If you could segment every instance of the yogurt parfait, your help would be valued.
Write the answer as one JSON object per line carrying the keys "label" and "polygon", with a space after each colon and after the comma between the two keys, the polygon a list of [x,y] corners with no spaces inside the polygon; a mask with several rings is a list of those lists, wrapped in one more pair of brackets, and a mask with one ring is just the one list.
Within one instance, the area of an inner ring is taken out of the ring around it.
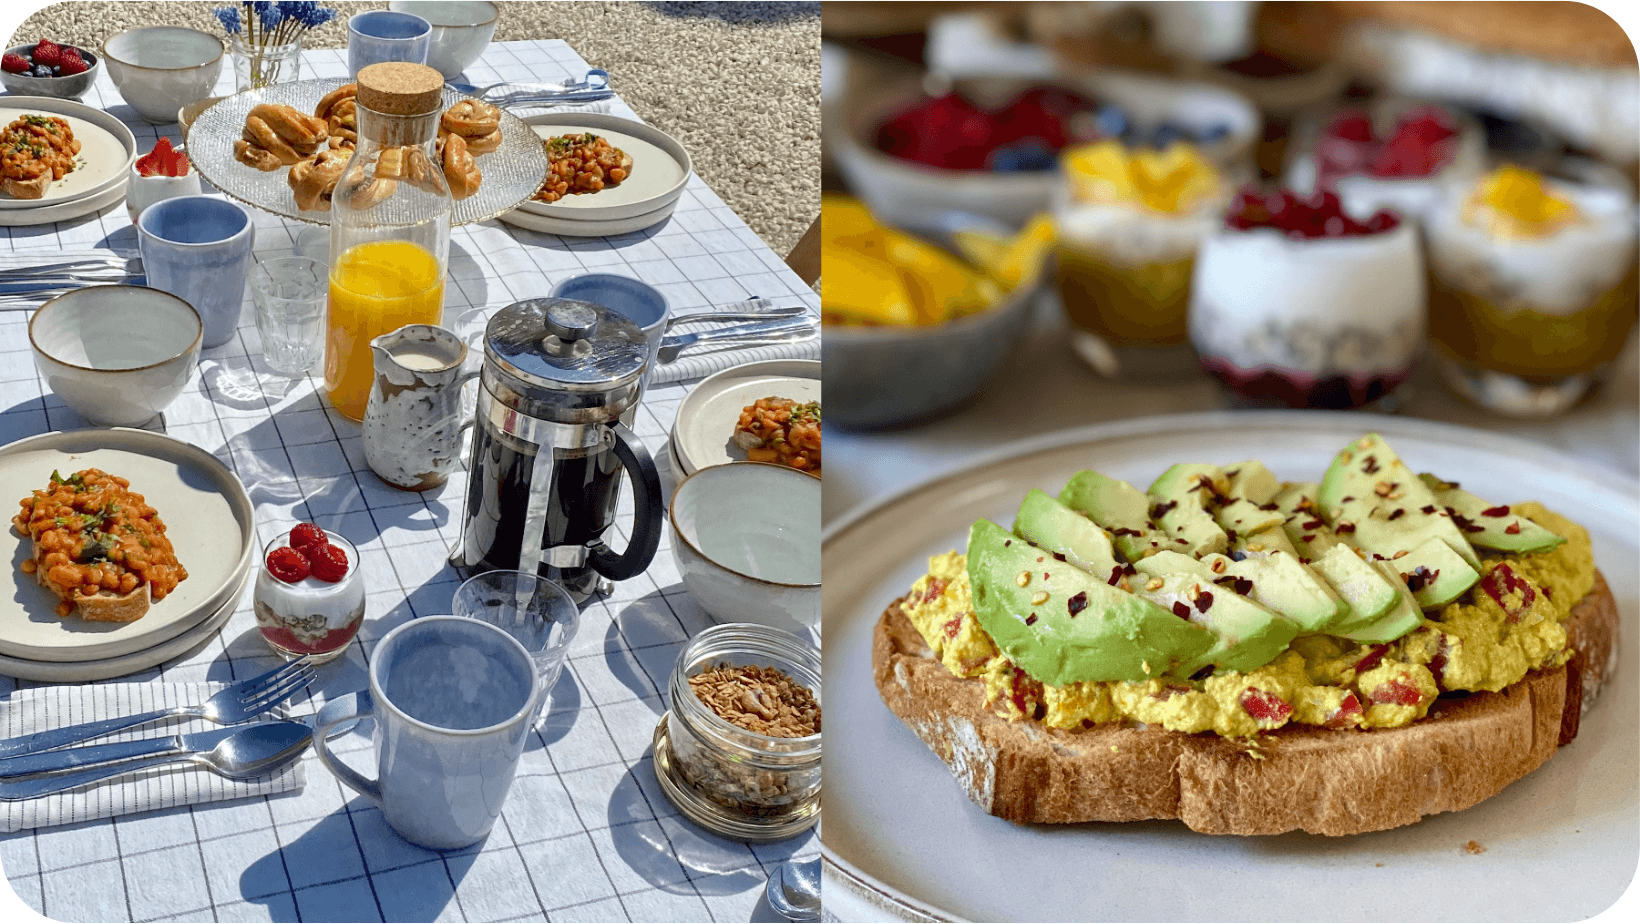
{"label": "yogurt parfait", "polygon": [[366,593],[357,551],[347,539],[309,523],[301,523],[268,544],[257,577],[254,593],[254,607],[260,631],[271,647],[288,661],[304,657],[312,663],[324,663],[340,655],[360,629],[364,614]]}

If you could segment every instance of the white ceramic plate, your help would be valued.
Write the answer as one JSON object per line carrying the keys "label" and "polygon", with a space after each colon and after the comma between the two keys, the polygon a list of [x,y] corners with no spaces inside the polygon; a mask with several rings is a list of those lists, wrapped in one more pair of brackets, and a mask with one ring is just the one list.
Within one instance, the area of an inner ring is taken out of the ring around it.
{"label": "white ceramic plate", "polygon": [[525,121],[542,139],[569,134],[593,133],[601,136],[633,158],[631,176],[619,185],[591,194],[566,196],[554,203],[527,200],[519,209],[539,216],[605,221],[649,214],[678,199],[692,169],[690,156],[680,143],[665,133],[644,123],[608,114],[571,112],[538,114],[526,117]]}
{"label": "white ceramic plate", "polygon": [[671,444],[683,476],[705,467],[747,460],[746,451],[733,444],[732,436],[742,410],[763,397],[782,397],[801,402],[821,400],[821,362],[817,360],[767,360],[729,368],[704,378],[680,403],[671,434]]}
{"label": "white ceramic plate", "polygon": [[128,623],[98,623],[55,616],[56,597],[18,569],[31,552],[27,540],[11,526],[10,593],[0,594],[0,654],[29,661],[66,662],[101,660],[137,652],[176,637],[205,620],[243,583],[255,554],[253,505],[238,478],[212,455],[192,445],[149,431],[116,428],[51,433],[25,439],[0,449],[0,481],[16,496],[3,499],[15,503],[34,489],[45,486],[53,469],[65,475],[91,466],[127,479],[163,519],[179,560],[188,570],[190,576],[139,620]]}
{"label": "white ceramic plate", "polygon": [[129,183],[128,176],[125,181],[96,194],[68,201],[26,209],[0,210],[0,226],[31,226],[70,220],[83,217],[117,205],[124,200]]}
{"label": "white ceramic plate", "polygon": [[674,198],[652,211],[629,217],[605,220],[584,220],[538,214],[521,206],[498,216],[501,221],[526,229],[566,237],[607,237],[644,230],[666,219],[673,213],[678,200]]}
{"label": "white ceramic plate", "polygon": [[104,112],[73,101],[46,97],[0,97],[0,128],[27,114],[60,115],[67,123],[83,147],[76,159],[76,169],[50,185],[39,200],[16,199],[0,191],[0,210],[27,210],[65,203],[103,193],[116,186],[123,188],[137,154],[134,136],[123,123]]}
{"label": "white ceramic plate", "polygon": [[[945,918],[988,921],[1117,920],[1581,920],[1605,910],[1629,887],[1640,853],[1640,779],[1635,742],[1640,726],[1640,648],[1634,645],[1640,593],[1640,485],[1543,447],[1459,427],[1373,415],[1276,412],[1150,418],[1056,434],[983,455],[960,471],[935,478],[846,516],[823,534],[825,689],[828,722],[845,731],[827,742],[824,838],[826,913],[841,920]],[[1480,805],[1389,831],[1338,839],[1295,833],[1268,838],[1197,835],[1178,821],[1021,827],[985,814],[967,800],[940,760],[883,705],[871,677],[872,631],[883,610],[924,572],[928,555],[963,548],[968,526],[979,516],[1009,523],[1028,488],[1057,491],[1072,473],[1088,467],[1142,485],[1176,461],[1231,462],[1255,457],[1289,480],[1317,480],[1337,450],[1371,429],[1383,433],[1412,468],[1461,479],[1466,490],[1499,502],[1536,499],[1587,527],[1621,612],[1623,643],[1617,672],[1582,723],[1579,737],[1541,768]],[[1465,852],[1471,840],[1486,848],[1479,856]]]}
{"label": "white ceramic plate", "polygon": [[183,655],[213,637],[236,612],[239,601],[255,576],[247,571],[244,581],[236,585],[218,609],[209,613],[205,619],[177,635],[152,647],[110,658],[71,662],[34,661],[0,655],[0,674],[22,679],[53,683],[73,683],[100,680],[123,676],[147,669]]}

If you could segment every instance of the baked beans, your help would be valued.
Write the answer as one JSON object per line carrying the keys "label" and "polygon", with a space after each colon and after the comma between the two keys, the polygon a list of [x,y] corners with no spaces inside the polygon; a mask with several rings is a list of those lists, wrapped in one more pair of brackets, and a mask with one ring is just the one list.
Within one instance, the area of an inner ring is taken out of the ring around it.
{"label": "baked beans", "polygon": [[750,461],[773,462],[820,476],[821,470],[822,415],[819,402],[800,403],[788,398],[768,397],[742,409],[734,436],[735,443],[746,450]]}
{"label": "baked beans", "polygon": [[552,137],[543,142],[549,161],[549,171],[540,189],[532,196],[533,200],[549,203],[554,202],[566,195],[590,194],[618,185],[631,174],[632,158],[600,136],[587,133]]}

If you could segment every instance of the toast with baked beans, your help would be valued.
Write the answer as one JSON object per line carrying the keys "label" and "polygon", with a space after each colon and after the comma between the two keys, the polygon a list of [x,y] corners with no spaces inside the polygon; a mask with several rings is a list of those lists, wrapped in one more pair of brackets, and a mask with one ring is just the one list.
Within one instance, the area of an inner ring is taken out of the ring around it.
{"label": "toast with baked beans", "polygon": [[169,595],[189,574],[177,558],[163,522],[141,494],[131,491],[129,480],[92,468],[64,477],[54,470],[49,485],[22,499],[12,525],[31,542],[31,557],[22,563],[21,570],[59,597],[56,614],[100,622],[130,622],[142,618],[154,604]]}

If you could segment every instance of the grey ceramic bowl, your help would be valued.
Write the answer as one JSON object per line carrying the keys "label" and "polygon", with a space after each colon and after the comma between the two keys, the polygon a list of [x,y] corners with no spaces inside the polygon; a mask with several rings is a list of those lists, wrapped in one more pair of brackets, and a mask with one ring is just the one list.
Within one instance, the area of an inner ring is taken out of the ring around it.
{"label": "grey ceramic bowl", "polygon": [[109,285],[80,288],[45,302],[30,318],[28,333],[37,368],[51,390],[90,424],[109,426],[142,426],[163,411],[183,390],[196,369],[203,329],[199,316],[187,302],[164,291],[140,286]]}
{"label": "grey ceramic bowl", "polygon": [[102,57],[107,61],[110,75],[123,99],[147,122],[162,124],[175,122],[180,108],[189,103],[210,95],[227,57],[227,44],[217,36],[189,28],[169,26],[149,26],[120,32],[103,42]]}
{"label": "grey ceramic bowl", "polygon": [[[27,75],[0,71],[0,82],[10,94],[18,96],[42,96],[65,99],[78,99],[88,91],[103,68],[101,56],[81,47],[82,55],[89,66],[87,70],[79,74],[59,77],[31,77]],[[33,50],[35,44],[25,44],[6,49],[7,54],[24,54]]]}
{"label": "grey ceramic bowl", "polygon": [[389,10],[420,16],[433,27],[426,64],[440,71],[445,80],[453,79],[477,61],[491,42],[498,23],[499,11],[497,5],[486,0],[468,0],[464,2],[429,2],[425,0],[391,0]]}

